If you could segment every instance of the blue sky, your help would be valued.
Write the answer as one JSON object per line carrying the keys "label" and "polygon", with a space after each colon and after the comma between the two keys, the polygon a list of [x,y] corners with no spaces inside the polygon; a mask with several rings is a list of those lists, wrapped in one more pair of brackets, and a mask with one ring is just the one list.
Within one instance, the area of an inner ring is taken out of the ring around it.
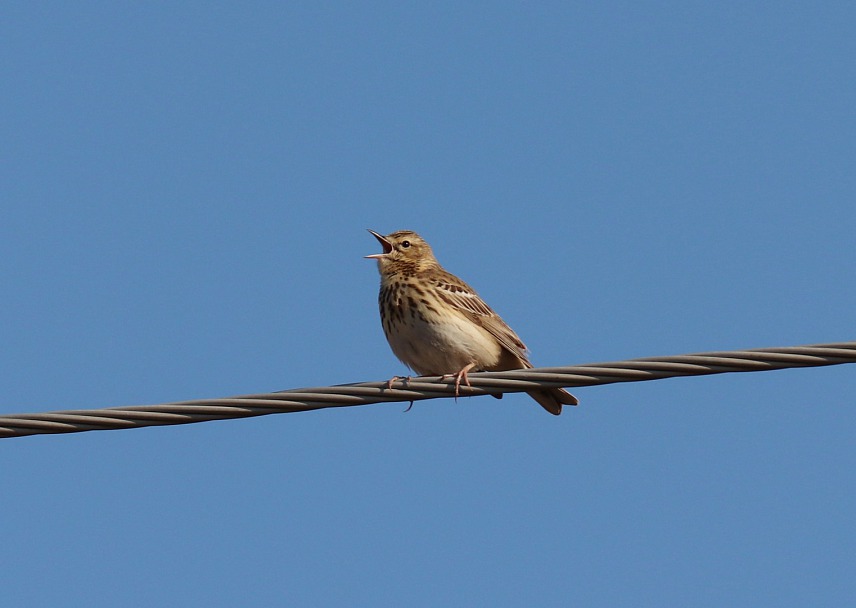
{"label": "blue sky", "polygon": [[[661,355],[854,339],[856,200],[856,9],[846,3],[431,3],[11,3],[0,26],[0,235],[2,412],[9,413],[153,403],[387,378],[406,371],[385,344],[376,311],[377,271],[362,255],[379,251],[366,229],[419,231],[448,269],[466,279],[525,338],[536,364],[552,366]],[[292,605],[784,606],[841,605],[855,595],[856,367],[839,366],[577,389],[582,405],[555,419],[521,395],[424,402],[405,415],[401,403],[184,426],[0,440],[0,589],[15,606]]]}

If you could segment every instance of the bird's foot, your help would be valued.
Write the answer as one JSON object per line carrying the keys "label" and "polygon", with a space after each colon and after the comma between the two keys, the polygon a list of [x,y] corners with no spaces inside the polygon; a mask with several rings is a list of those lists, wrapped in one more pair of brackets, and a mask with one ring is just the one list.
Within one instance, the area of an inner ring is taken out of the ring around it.
{"label": "bird's foot", "polygon": [[387,381],[387,389],[393,389],[393,383],[397,380],[403,380],[405,387],[409,384],[411,380],[411,376],[403,377],[398,376],[394,376]]}
{"label": "bird's foot", "polygon": [[472,388],[468,378],[468,372],[475,367],[475,363],[470,363],[455,374],[446,374],[441,378],[449,378],[454,377],[455,381],[454,385],[455,389],[455,393],[454,396],[456,400],[460,395],[460,387],[462,380],[468,387]]}

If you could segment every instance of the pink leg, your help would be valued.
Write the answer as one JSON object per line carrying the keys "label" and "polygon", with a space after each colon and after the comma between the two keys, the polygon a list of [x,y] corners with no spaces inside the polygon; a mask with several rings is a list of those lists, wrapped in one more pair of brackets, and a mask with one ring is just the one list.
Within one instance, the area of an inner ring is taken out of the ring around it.
{"label": "pink leg", "polygon": [[463,380],[468,387],[471,387],[468,377],[468,373],[471,369],[475,367],[475,363],[469,363],[455,375],[455,398],[459,397],[460,389],[460,385]]}

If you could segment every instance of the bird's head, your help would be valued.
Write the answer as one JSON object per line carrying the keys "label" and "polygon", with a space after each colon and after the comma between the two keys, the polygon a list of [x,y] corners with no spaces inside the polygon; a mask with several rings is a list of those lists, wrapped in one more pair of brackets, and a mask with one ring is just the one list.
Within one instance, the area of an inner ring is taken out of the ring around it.
{"label": "bird's head", "polygon": [[409,269],[420,270],[437,264],[431,248],[417,233],[405,230],[400,230],[384,236],[374,231],[368,230],[379,241],[383,249],[382,253],[367,255],[366,258],[377,260],[381,274]]}

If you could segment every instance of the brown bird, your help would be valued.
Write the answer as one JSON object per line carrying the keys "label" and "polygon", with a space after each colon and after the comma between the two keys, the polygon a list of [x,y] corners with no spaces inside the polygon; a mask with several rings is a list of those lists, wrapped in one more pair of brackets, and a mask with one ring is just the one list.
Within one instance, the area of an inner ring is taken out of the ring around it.
{"label": "brown bird", "polygon": [[[381,281],[379,305],[382,325],[391,349],[400,360],[420,375],[454,375],[456,396],[462,381],[469,385],[468,371],[497,371],[532,368],[525,345],[517,335],[477,294],[467,283],[443,269],[434,256],[431,247],[415,232],[402,230],[384,236],[369,230],[383,246],[383,252],[365,257],[377,260]],[[551,414],[560,415],[563,405],[578,405],[578,400],[564,389],[555,388],[527,391],[529,395]]]}

